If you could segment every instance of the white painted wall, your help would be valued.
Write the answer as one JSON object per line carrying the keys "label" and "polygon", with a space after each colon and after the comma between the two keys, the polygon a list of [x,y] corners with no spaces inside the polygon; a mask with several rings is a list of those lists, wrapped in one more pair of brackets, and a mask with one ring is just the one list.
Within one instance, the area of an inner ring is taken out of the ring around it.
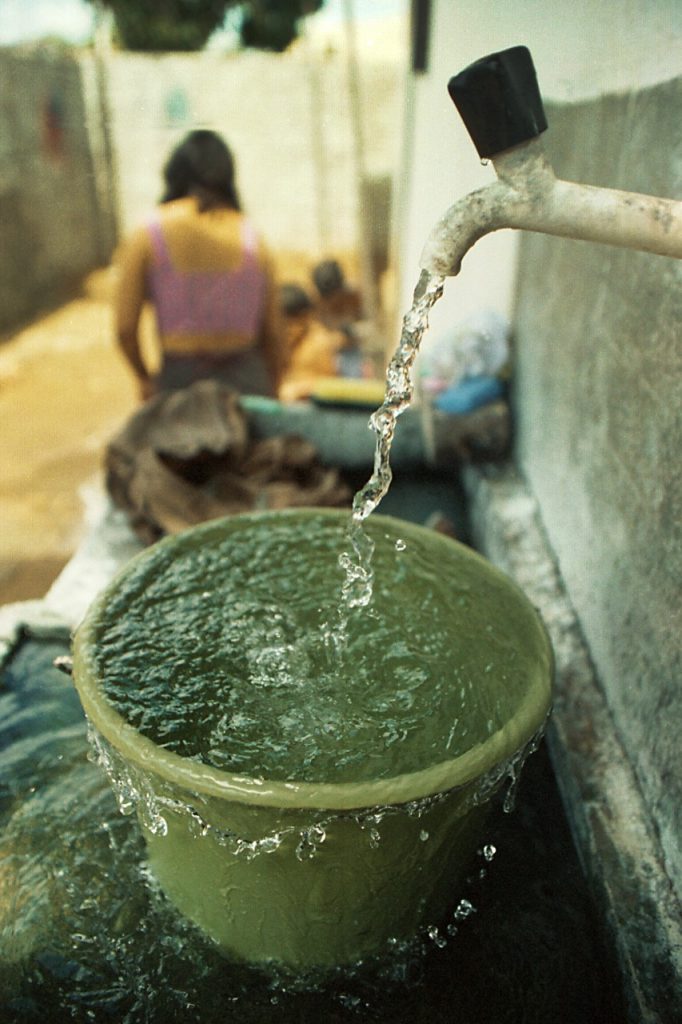
{"label": "white painted wall", "polygon": [[[433,0],[428,72],[413,77],[408,90],[402,209],[397,235],[400,267],[399,309],[408,308],[418,272],[419,255],[432,226],[448,206],[463,195],[495,178],[491,167],[483,167],[447,93],[447,80],[468,64],[490,52],[521,44],[530,47],[544,99],[572,102],[605,93],[625,91],[669,80],[682,72],[682,0],[514,0],[503,4],[496,0]],[[482,239],[467,256],[459,276],[448,282],[444,297],[432,313],[431,329],[433,333],[484,305],[509,313],[513,283],[515,247],[514,233],[506,230]]]}
{"label": "white painted wall", "polygon": [[[358,245],[357,182],[346,62],[341,52],[310,50],[301,45],[291,53],[275,54],[252,51],[230,57],[214,52],[154,55],[114,52],[105,54],[110,124],[118,189],[118,216],[123,233],[145,220],[162,191],[162,169],[171,150],[192,128],[210,128],[224,135],[235,155],[238,188],[244,207],[273,250],[306,252],[317,258],[354,250]],[[394,57],[382,62],[367,58],[361,66],[361,86],[365,102],[364,171],[371,176],[392,176],[397,168],[404,71]]]}

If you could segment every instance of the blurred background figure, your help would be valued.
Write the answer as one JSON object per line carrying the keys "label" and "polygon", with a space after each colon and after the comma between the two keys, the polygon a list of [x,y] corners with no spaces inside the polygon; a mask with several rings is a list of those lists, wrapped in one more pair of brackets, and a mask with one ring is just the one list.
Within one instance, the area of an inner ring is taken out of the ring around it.
{"label": "blurred background figure", "polygon": [[287,356],[287,363],[278,396],[284,401],[294,401],[310,397],[320,380],[335,377],[363,378],[372,375],[372,366],[360,351],[351,329],[331,328],[323,322],[312,299],[306,290],[297,284],[287,284],[280,288],[280,305],[283,317]]}
{"label": "blurred background figure", "polygon": [[317,295],[316,313],[320,321],[331,329],[342,329],[346,334],[350,342],[341,354],[341,375],[353,378],[383,376],[385,339],[372,319],[368,317],[360,290],[349,285],[338,261],[331,259],[316,263],[311,274]]}
{"label": "blurred background figure", "polygon": [[360,292],[347,284],[342,268],[336,260],[326,260],[318,263],[312,269],[312,279],[318,295],[316,306],[318,317],[327,327],[334,328],[343,327],[363,318],[363,306]]}
{"label": "blurred background figure", "polygon": [[[116,332],[121,349],[138,380],[143,400],[156,392],[187,387],[199,379],[217,379],[242,393],[272,395],[277,393],[284,356],[271,261],[251,222],[243,215],[236,187],[234,161],[229,148],[219,135],[209,130],[193,130],[171,154],[164,169],[165,190],[159,208],[123,243],[117,260],[119,276],[116,306]],[[161,362],[157,373],[152,373],[144,358],[140,338],[140,318],[146,300],[154,306]]]}

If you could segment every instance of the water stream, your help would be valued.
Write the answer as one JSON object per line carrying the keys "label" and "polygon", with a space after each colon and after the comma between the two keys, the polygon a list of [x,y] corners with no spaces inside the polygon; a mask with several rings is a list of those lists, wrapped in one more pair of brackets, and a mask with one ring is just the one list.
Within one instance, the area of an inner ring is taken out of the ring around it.
{"label": "water stream", "polygon": [[414,389],[412,369],[423,336],[428,326],[429,312],[443,293],[445,278],[422,270],[413,295],[412,306],[403,319],[401,335],[399,343],[387,369],[385,398],[381,406],[370,416],[369,426],[377,434],[372,476],[354,497],[348,537],[352,552],[343,552],[338,561],[346,573],[342,591],[342,607],[365,607],[371,602],[373,582],[372,558],[375,546],[362,527],[363,522],[379,504],[388,491],[392,478],[390,452],[398,418],[410,404]]}

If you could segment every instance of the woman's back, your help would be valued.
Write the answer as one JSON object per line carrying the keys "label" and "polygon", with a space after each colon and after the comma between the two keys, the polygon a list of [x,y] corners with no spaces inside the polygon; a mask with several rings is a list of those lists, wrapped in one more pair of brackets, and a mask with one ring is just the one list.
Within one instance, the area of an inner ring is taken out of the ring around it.
{"label": "woman's back", "polygon": [[204,351],[236,351],[254,344],[264,318],[268,279],[267,267],[260,256],[258,239],[251,223],[237,211],[221,207],[199,212],[193,199],[183,199],[165,205],[148,225],[150,251],[147,273],[150,295],[155,308],[161,342],[165,351],[185,352]]}
{"label": "woman's back", "polygon": [[[190,134],[171,156],[164,170],[166,189],[162,202],[150,219],[127,239],[120,252],[117,315],[118,338],[130,365],[141,381],[143,396],[155,390],[183,387],[207,376],[220,379],[241,391],[273,395],[281,372],[282,351],[273,273],[270,260],[250,221],[241,212],[234,181],[234,166],[228,146],[214,133],[200,129]],[[150,375],[142,357],[139,335],[140,314],[145,301],[149,299],[155,309],[162,366],[155,378]]]}

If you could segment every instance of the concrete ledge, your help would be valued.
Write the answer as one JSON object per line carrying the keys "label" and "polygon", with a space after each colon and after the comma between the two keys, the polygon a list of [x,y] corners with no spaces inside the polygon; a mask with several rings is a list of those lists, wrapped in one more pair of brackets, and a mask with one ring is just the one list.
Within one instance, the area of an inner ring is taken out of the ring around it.
{"label": "concrete ledge", "polygon": [[629,1020],[634,1024],[674,1024],[682,1020],[682,911],[664,867],[657,832],[619,738],[594,671],[580,625],[566,593],[541,524],[537,504],[513,466],[483,469],[470,467],[464,471],[464,485],[470,500],[471,527],[474,543],[488,558],[514,579],[540,611],[554,646],[557,664],[554,710],[546,738],[575,843],[622,980]]}

